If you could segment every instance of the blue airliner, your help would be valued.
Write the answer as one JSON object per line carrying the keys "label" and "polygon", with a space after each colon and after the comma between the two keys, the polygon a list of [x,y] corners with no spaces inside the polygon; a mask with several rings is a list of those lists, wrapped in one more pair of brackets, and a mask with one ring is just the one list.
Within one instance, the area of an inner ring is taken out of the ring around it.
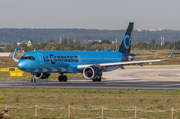
{"label": "blue airliner", "polygon": [[102,73],[105,72],[114,70],[118,68],[120,68],[124,69],[123,65],[138,64],[141,66],[145,63],[152,62],[156,62],[169,59],[173,56],[175,49],[172,52],[169,58],[165,59],[148,60],[138,61],[131,61],[134,59],[138,57],[145,57],[143,56],[136,56],[135,54],[131,53],[130,52],[131,48],[131,44],[132,34],[134,23],[130,22],[128,27],[121,44],[117,50],[115,51],[106,50],[102,51],[33,51],[25,53],[19,60],[16,59],[16,55],[17,47],[15,50],[13,57],[14,60],[18,62],[17,66],[20,70],[31,73],[33,77],[30,82],[36,82],[36,79],[45,79],[49,77],[51,73],[59,73],[61,74],[58,78],[59,81],[67,81],[67,76],[63,75],[65,73],[82,73],[86,79],[91,79],[91,80],[100,82],[101,81]]}

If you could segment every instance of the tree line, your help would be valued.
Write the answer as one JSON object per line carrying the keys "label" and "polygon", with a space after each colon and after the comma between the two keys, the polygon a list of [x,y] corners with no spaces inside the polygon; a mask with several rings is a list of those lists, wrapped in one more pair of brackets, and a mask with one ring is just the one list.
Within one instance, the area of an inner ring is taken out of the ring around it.
{"label": "tree line", "polygon": [[[119,42],[123,37],[126,31],[125,29],[123,30],[108,30],[88,29],[42,29],[29,29],[25,28],[21,29],[11,28],[0,28],[0,45],[1,43],[5,44],[9,43],[12,44],[16,41],[17,42],[28,42],[26,41],[30,38],[38,42],[48,42],[52,40],[53,40],[56,42],[60,42],[60,34],[63,40],[65,38],[69,39],[72,38],[72,40],[75,40],[87,43],[88,41],[93,40],[91,41],[98,40],[102,40],[107,39],[110,41],[115,41],[117,34],[117,38]],[[164,37],[165,41],[170,41],[171,43],[175,41],[180,39],[180,31],[174,30],[151,31],[144,31],[138,32],[137,30],[133,30],[133,42],[151,42],[152,39],[156,39],[156,42],[159,43],[161,42],[161,36]]]}
{"label": "tree line", "polygon": [[[33,41],[31,46],[27,47],[27,44],[23,43],[24,44],[17,45],[17,43],[14,43],[14,45],[10,44],[8,44],[0,45],[0,47],[5,47],[3,48],[4,49],[0,48],[0,52],[14,52],[14,49],[17,47],[20,52],[21,50],[21,49],[26,52],[36,50],[65,50],[63,51],[69,50],[94,51],[101,51],[105,49],[110,49],[111,51],[115,51],[116,49],[116,44],[111,42],[110,41],[106,39],[107,40],[102,40],[101,42],[93,41],[94,42],[83,43],[79,41],[74,41],[70,38],[71,39],[65,39],[67,38],[63,39],[61,43],[58,43],[52,40],[46,43],[44,42],[40,43],[35,41]],[[152,39],[150,43],[142,42],[133,42],[132,45],[131,49],[134,50],[154,50],[169,49],[173,49],[174,46],[176,46],[176,49],[180,50],[180,39],[179,41],[175,41],[172,43],[168,41],[167,41],[162,45],[158,44],[155,39]],[[117,47],[119,47],[120,43],[119,44],[118,42]]]}

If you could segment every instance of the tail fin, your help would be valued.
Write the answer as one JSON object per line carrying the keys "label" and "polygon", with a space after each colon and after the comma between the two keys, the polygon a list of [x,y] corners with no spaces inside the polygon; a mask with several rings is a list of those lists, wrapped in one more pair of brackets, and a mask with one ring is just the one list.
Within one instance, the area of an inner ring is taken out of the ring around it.
{"label": "tail fin", "polygon": [[119,52],[124,53],[130,53],[131,47],[131,42],[132,34],[134,23],[132,22],[130,22],[124,37],[122,42],[118,50]]}

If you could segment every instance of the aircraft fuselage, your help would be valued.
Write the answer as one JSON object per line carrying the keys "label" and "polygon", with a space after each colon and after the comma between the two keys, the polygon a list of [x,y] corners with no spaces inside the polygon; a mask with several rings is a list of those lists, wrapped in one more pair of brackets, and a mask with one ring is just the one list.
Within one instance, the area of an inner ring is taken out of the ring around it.
{"label": "aircraft fuselage", "polygon": [[[32,51],[24,54],[17,64],[18,68],[26,72],[37,73],[57,73],[55,72],[62,73],[82,73],[82,70],[78,70],[77,67],[77,65],[89,64],[108,63],[116,62],[120,62],[123,60],[123,56],[122,53],[115,51],[105,50],[103,51]],[[34,57],[34,59],[28,58],[29,57]]]}

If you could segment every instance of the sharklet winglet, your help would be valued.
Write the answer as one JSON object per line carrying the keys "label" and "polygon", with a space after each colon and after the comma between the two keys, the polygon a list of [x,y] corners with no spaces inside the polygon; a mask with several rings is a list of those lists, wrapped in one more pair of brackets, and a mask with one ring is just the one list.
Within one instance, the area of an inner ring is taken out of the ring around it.
{"label": "sharklet winglet", "polygon": [[15,51],[13,56],[13,60],[16,62],[20,61],[16,59],[17,48],[15,48]]}
{"label": "sharklet winglet", "polygon": [[172,58],[173,55],[176,48],[175,46],[170,56],[169,55],[169,59]]}

